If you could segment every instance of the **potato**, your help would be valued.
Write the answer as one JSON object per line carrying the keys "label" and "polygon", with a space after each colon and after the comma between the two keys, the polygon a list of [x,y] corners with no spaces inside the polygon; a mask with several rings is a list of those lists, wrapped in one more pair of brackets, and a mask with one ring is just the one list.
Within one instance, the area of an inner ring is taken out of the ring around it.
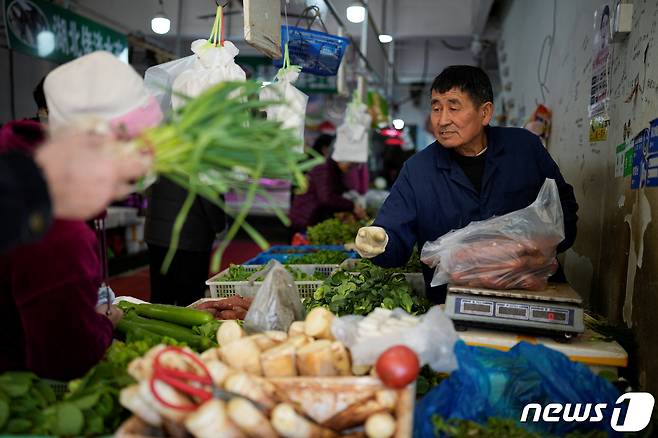
{"label": "potato", "polygon": [[353,404],[346,409],[340,412],[333,417],[323,423],[323,426],[330,428],[333,430],[344,430],[363,424],[367,418],[374,414],[386,411],[386,408],[373,399],[369,399],[369,400]]}
{"label": "potato", "polygon": [[390,438],[395,434],[396,426],[395,419],[388,413],[378,413],[371,416],[366,420],[365,427],[366,434],[368,438]]}
{"label": "potato", "polygon": [[222,323],[219,328],[217,332],[217,341],[221,348],[222,347],[240,339],[246,336],[246,334],[240,325],[235,321],[231,320]]}
{"label": "potato", "polygon": [[285,343],[266,351],[261,354],[261,366],[264,376],[269,377],[291,377],[297,375],[295,347],[291,344]]}
{"label": "potato", "polygon": [[231,420],[251,438],[277,438],[278,436],[272,427],[267,417],[249,401],[243,398],[237,397],[232,399],[228,402],[227,409],[228,414]]}
{"label": "potato", "polygon": [[121,390],[119,400],[120,404],[142,420],[150,425],[158,427],[162,424],[162,419],[156,410],[142,399],[139,394],[139,384],[135,384],[130,386],[126,387]]}
{"label": "potato", "polygon": [[322,307],[318,307],[311,310],[308,314],[305,320],[305,334],[315,338],[333,340],[334,338],[331,332],[331,328],[332,322],[335,316],[327,309]]}
{"label": "potato", "polygon": [[331,344],[331,349],[333,364],[337,371],[339,375],[344,376],[348,376],[352,375],[351,368],[351,362],[349,353],[346,348],[345,345],[338,341],[336,341]]}
{"label": "potato", "polygon": [[297,350],[297,368],[300,375],[307,376],[335,376],[339,374],[334,364],[332,349],[332,343],[328,340],[317,340]]}
{"label": "potato", "polygon": [[304,321],[296,321],[291,324],[291,325],[288,330],[288,337],[292,337],[305,334],[305,325]]}
{"label": "potato", "polygon": [[244,438],[246,436],[230,419],[226,411],[226,402],[216,399],[211,399],[203,404],[186,418],[184,424],[188,431],[198,438]]}
{"label": "potato", "polygon": [[288,335],[286,332],[282,331],[271,330],[269,331],[265,331],[264,334],[273,341],[278,344],[284,342],[288,339]]}
{"label": "potato", "polygon": [[241,395],[249,400],[260,404],[264,407],[269,410],[275,406],[274,395],[277,389],[263,379],[257,378],[244,373],[236,373],[229,376],[224,383],[224,388],[228,391]]}
{"label": "potato", "polygon": [[330,429],[326,429],[313,423],[297,413],[291,404],[283,403],[276,406],[271,413],[271,421],[272,425],[278,434],[285,438],[333,438],[338,435]]}
{"label": "potato", "polygon": [[235,369],[257,375],[262,375],[262,371],[260,361],[260,350],[254,340],[249,338],[243,338],[222,346],[219,350],[219,355],[223,362]]}
{"label": "potato", "polygon": [[352,364],[351,370],[353,375],[358,376],[362,376],[368,374],[371,368],[371,366],[367,365],[358,365]]}
{"label": "potato", "polygon": [[221,361],[216,360],[206,362],[206,366],[213,382],[216,386],[221,387],[228,376],[234,371]]}
{"label": "potato", "polygon": [[276,342],[269,337],[262,333],[249,336],[244,339],[252,339],[256,344],[260,350],[262,352],[270,349],[276,345]]}

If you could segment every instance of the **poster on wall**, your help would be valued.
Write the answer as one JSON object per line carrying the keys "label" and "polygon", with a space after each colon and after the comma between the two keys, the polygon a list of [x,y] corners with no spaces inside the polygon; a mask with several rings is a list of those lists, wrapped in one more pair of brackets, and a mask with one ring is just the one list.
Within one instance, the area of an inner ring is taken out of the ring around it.
{"label": "poster on wall", "polygon": [[610,64],[612,52],[610,26],[610,6],[606,4],[596,9],[594,15],[593,38],[593,55],[588,112],[590,120],[590,142],[607,141],[607,134],[609,123],[608,108],[609,100],[609,76]]}
{"label": "poster on wall", "polygon": [[648,153],[646,158],[647,172],[647,181],[646,185],[649,187],[658,187],[658,119],[654,119],[650,124],[650,129]]}
{"label": "poster on wall", "polygon": [[649,129],[645,128],[640,133],[636,135],[633,141],[633,148],[634,152],[633,159],[633,164],[631,180],[631,189],[637,189],[647,186],[648,172],[649,139]]}
{"label": "poster on wall", "polygon": [[593,116],[590,120],[589,142],[597,142],[606,141],[608,136],[608,129],[610,121],[606,114],[599,114]]}

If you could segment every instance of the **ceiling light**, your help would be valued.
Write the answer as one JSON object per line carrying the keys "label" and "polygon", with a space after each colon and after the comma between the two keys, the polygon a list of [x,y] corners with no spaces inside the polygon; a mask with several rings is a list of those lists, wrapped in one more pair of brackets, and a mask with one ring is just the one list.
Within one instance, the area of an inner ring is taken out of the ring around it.
{"label": "ceiling light", "polygon": [[160,0],[160,10],[151,20],[151,28],[154,33],[159,34],[165,34],[169,32],[171,26],[171,22],[169,18],[165,13],[163,4],[162,0]]}
{"label": "ceiling light", "polygon": [[365,20],[366,12],[365,8],[359,4],[353,4],[347,8],[346,12],[348,21],[355,23],[360,23]]}
{"label": "ceiling light", "polygon": [[404,128],[405,124],[405,122],[401,119],[394,119],[392,122],[393,126],[398,130],[402,130]]}
{"label": "ceiling light", "polygon": [[378,37],[380,42],[384,44],[392,42],[393,38],[391,35],[385,34],[380,34]]}

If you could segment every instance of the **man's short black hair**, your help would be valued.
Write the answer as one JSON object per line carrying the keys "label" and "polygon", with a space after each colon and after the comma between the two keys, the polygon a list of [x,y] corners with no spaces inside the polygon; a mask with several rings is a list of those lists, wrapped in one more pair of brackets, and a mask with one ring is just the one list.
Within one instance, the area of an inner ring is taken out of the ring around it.
{"label": "man's short black hair", "polygon": [[44,91],[44,87],[45,75],[37,85],[33,91],[33,97],[38,109],[48,109]]}
{"label": "man's short black hair", "polygon": [[454,88],[457,88],[468,95],[477,107],[487,102],[493,102],[493,89],[489,77],[483,70],[478,67],[465,65],[455,65],[445,68],[434,80],[431,90],[440,93],[444,93]]}

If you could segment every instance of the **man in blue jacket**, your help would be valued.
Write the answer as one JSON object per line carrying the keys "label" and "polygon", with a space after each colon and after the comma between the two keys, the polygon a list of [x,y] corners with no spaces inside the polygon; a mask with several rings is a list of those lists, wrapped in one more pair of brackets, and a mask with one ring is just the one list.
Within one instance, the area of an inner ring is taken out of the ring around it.
{"label": "man in blue jacket", "polygon": [[[535,134],[520,128],[489,127],[493,112],[493,92],[489,78],[482,69],[471,66],[452,66],[445,69],[433,82],[431,92],[431,121],[437,141],[412,157],[405,164],[373,225],[360,229],[356,239],[356,249],[364,258],[372,258],[374,263],[386,267],[400,266],[407,262],[416,243],[420,249],[428,241],[433,241],[452,230],[466,227],[470,222],[488,219],[527,207],[533,202],[546,178],[554,179],[558,187],[564,218],[565,237],[556,250],[561,253],[571,246],[575,239],[578,207],[572,187],[565,181],[558,167]],[[429,288],[433,270],[423,265],[423,271],[429,298],[436,302],[445,302],[446,287]]]}

